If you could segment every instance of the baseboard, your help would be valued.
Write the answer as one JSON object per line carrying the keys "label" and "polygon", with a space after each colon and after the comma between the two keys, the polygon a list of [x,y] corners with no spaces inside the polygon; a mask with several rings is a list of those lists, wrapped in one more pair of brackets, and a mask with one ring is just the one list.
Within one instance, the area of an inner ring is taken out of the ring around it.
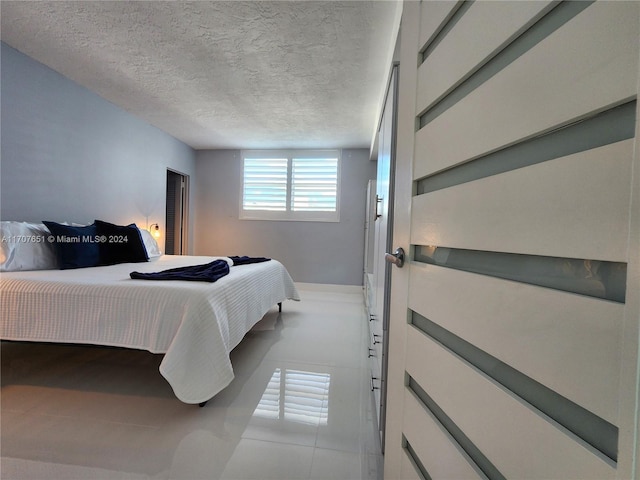
{"label": "baseboard", "polygon": [[300,282],[295,282],[296,287],[300,290],[332,292],[347,293],[361,294],[363,290],[363,285],[349,285],[327,284],[306,283]]}

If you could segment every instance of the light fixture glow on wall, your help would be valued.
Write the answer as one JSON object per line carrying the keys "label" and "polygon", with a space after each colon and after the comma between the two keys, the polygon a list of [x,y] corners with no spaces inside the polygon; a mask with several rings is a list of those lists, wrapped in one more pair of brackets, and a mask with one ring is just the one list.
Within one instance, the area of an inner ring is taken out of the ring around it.
{"label": "light fixture glow on wall", "polygon": [[160,231],[158,223],[153,223],[155,224],[150,225],[149,230],[155,238],[159,238],[160,236]]}

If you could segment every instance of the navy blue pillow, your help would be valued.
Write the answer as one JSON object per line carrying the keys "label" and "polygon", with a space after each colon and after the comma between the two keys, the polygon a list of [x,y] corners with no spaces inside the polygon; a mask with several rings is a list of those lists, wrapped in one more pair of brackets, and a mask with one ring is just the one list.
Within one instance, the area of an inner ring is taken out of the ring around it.
{"label": "navy blue pillow", "polygon": [[81,227],[77,226],[63,225],[55,222],[47,221],[43,221],[51,233],[54,238],[52,239],[57,253],[60,269],[71,269],[98,266],[100,258],[99,245],[96,239],[97,231],[95,225],[83,226]]}
{"label": "navy blue pillow", "polygon": [[148,256],[139,230],[135,224],[131,224],[126,226],[121,226],[99,220],[95,220],[98,238],[100,239],[99,249],[100,255],[100,265],[111,265],[121,263],[135,263],[148,261]]}

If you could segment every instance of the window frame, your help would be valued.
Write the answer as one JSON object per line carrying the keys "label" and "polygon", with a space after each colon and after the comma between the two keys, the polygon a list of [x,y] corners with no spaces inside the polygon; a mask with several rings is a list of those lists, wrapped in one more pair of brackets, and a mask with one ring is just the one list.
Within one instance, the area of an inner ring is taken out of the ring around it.
{"label": "window frame", "polygon": [[[341,149],[278,149],[276,150],[241,150],[241,170],[239,208],[239,220],[292,221],[331,222],[340,222],[341,172]],[[304,158],[337,158],[336,211],[292,211],[292,190],[293,160]],[[244,203],[245,161],[247,159],[287,158],[287,178],[286,211],[257,210],[244,210]]]}

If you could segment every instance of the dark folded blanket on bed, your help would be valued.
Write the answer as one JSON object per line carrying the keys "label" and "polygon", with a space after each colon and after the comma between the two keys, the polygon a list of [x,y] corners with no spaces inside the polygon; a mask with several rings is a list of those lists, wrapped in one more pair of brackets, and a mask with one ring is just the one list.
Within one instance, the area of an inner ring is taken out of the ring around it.
{"label": "dark folded blanket on bed", "polygon": [[270,258],[262,257],[235,256],[228,257],[233,261],[233,266],[240,265],[265,262],[271,260]]}
{"label": "dark folded blanket on bed", "polygon": [[129,274],[132,279],[155,280],[176,280],[199,281],[214,282],[225,276],[229,273],[229,264],[224,260],[216,260],[206,264],[173,268],[158,272],[148,273],[133,272]]}

